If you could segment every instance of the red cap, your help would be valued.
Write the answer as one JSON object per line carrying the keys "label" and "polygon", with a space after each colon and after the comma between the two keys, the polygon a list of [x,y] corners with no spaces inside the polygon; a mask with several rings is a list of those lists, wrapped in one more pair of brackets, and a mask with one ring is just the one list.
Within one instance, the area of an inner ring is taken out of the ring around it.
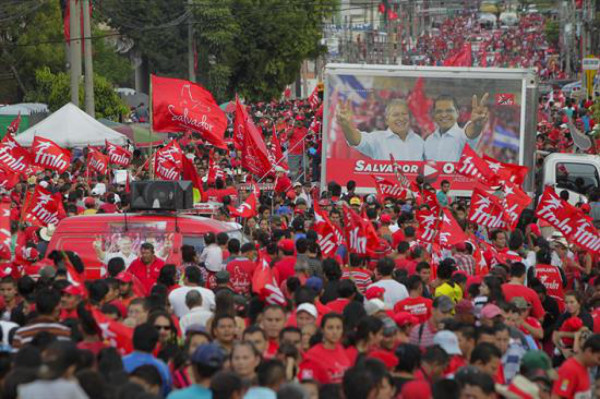
{"label": "red cap", "polygon": [[295,245],[293,240],[289,239],[284,239],[280,240],[277,247],[282,250],[288,252],[294,252],[295,248]]}
{"label": "red cap", "polygon": [[95,199],[91,197],[88,197],[84,200],[84,204],[87,206],[92,206],[96,204],[96,200]]}
{"label": "red cap", "polygon": [[589,214],[591,212],[591,208],[589,204],[583,204],[581,205],[581,209],[585,214]]}
{"label": "red cap", "polygon": [[305,117],[303,115],[299,115],[295,117],[296,121],[301,121],[305,120]]}
{"label": "red cap", "polygon": [[418,319],[413,315],[407,312],[399,312],[394,316],[394,320],[399,327],[402,327],[406,325],[414,325],[418,324]]}
{"label": "red cap", "polygon": [[391,223],[391,216],[387,214],[382,214],[380,218],[381,223]]}
{"label": "red cap", "polygon": [[132,282],[132,276],[130,273],[123,271],[116,276],[117,281],[118,280],[119,280],[124,283],[128,283]]}
{"label": "red cap", "polygon": [[385,293],[385,289],[381,287],[375,286],[371,286],[366,290],[365,295],[365,296],[367,300],[376,299],[381,299]]}
{"label": "red cap", "polygon": [[455,249],[459,251],[465,251],[466,249],[466,243],[460,242],[454,245]]}
{"label": "red cap", "polygon": [[83,290],[80,286],[70,285],[69,286],[64,289],[63,288],[63,293],[70,295],[77,296],[83,296]]}

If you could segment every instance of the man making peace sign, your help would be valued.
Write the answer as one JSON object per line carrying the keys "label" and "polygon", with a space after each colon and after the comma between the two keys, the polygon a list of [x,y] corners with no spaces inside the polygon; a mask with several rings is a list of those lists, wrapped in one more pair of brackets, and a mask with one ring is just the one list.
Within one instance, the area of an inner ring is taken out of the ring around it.
{"label": "man making peace sign", "polygon": [[479,102],[475,94],[472,99],[472,108],[470,120],[462,130],[458,125],[457,121],[459,114],[459,108],[455,99],[449,95],[440,95],[434,102],[433,118],[438,128],[425,140],[425,159],[430,160],[452,162],[457,162],[461,155],[464,147],[466,143],[475,148],[480,135],[489,117],[489,111],[485,104],[489,96],[486,92]]}

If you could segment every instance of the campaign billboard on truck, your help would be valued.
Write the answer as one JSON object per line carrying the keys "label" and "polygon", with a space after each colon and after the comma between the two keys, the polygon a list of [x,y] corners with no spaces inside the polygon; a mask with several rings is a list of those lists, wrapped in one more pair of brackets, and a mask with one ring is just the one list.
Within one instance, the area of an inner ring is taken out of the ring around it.
{"label": "campaign billboard on truck", "polygon": [[481,156],[485,154],[501,162],[530,166],[533,161],[536,103],[532,90],[537,85],[534,71],[517,69],[328,64],[325,75],[322,184],[335,181],[343,185],[349,180],[355,180],[362,191],[373,191],[375,184],[373,176],[394,177],[391,156],[406,177],[413,180],[420,175],[436,188],[442,180],[450,180],[454,191],[471,191],[474,180],[455,174],[455,166],[466,143]]}

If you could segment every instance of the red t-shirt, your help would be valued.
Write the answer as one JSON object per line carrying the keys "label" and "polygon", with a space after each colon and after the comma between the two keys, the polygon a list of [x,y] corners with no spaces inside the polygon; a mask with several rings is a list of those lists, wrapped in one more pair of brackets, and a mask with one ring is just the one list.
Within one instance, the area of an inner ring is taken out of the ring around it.
{"label": "red t-shirt", "polygon": [[523,297],[527,302],[532,304],[531,315],[537,319],[540,319],[544,316],[545,312],[542,305],[540,300],[535,291],[529,288],[519,284],[506,283],[502,285],[502,291],[505,298],[508,303],[511,299],[515,297]]}
{"label": "red t-shirt", "polygon": [[339,344],[332,350],[325,348],[323,344],[317,344],[305,353],[304,360],[300,366],[301,369],[309,365],[315,372],[313,377],[322,384],[333,383],[341,383],[344,373],[353,365],[343,346]]}
{"label": "red t-shirt", "polygon": [[333,312],[339,313],[341,314],[345,308],[350,302],[350,300],[346,298],[338,298],[338,299],[328,302],[327,305],[331,310]]}
{"label": "red t-shirt", "polygon": [[143,287],[144,287],[146,295],[150,293],[152,286],[155,284],[160,272],[160,271],[165,264],[159,257],[155,257],[153,262],[148,265],[144,264],[140,258],[135,259],[131,264],[127,271],[137,277]]}
{"label": "red t-shirt", "polygon": [[237,258],[230,261],[227,265],[226,269],[230,274],[230,283],[233,290],[237,293],[243,295],[250,294],[250,290],[254,271],[257,264],[246,258]]}
{"label": "red t-shirt", "polygon": [[419,323],[423,323],[427,321],[431,316],[432,300],[426,298],[419,296],[421,297],[412,298],[410,297],[400,301],[394,306],[394,312],[407,312],[413,315],[419,319]]}
{"label": "red t-shirt", "polygon": [[558,378],[554,383],[552,391],[553,395],[565,398],[582,399],[587,399],[592,397],[591,386],[587,368],[580,363],[573,357],[565,361],[558,370]]}
{"label": "red t-shirt", "polygon": [[404,258],[399,258],[395,260],[396,268],[399,269],[403,269],[407,271],[408,275],[412,275],[416,274],[416,268],[417,264],[418,263],[413,260],[408,259]]}
{"label": "red t-shirt", "polygon": [[277,270],[278,280],[278,284],[280,284],[287,279],[295,274],[295,265],[297,260],[295,256],[286,256],[274,264],[274,268]]}

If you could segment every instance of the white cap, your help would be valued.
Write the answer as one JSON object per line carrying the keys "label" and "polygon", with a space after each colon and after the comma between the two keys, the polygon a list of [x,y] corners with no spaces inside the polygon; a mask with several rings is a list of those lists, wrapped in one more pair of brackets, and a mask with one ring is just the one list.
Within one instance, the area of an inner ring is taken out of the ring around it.
{"label": "white cap", "polygon": [[317,309],[314,304],[308,303],[303,303],[298,306],[296,310],[296,314],[300,313],[301,312],[305,312],[307,313],[316,319],[318,317],[318,313]]}
{"label": "white cap", "polygon": [[385,306],[384,302],[379,299],[372,299],[365,302],[364,305],[365,310],[368,316],[372,316],[382,311],[385,311]]}
{"label": "white cap", "polygon": [[443,330],[435,334],[433,339],[433,343],[441,346],[448,355],[462,355],[456,334],[452,332],[447,330]]}
{"label": "white cap", "polygon": [[49,182],[42,180],[44,181],[40,181],[39,184],[41,187],[46,188],[47,188],[49,184],[47,183]]}

